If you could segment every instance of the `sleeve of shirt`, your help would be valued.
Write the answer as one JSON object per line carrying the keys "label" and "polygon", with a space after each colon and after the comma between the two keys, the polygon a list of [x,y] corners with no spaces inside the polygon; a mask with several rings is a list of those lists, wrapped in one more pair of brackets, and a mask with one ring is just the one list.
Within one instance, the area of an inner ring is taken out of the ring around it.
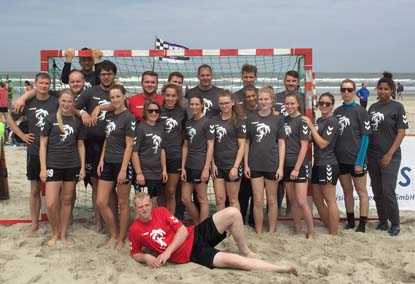
{"label": "sleeve of shirt", "polygon": [[398,115],[397,128],[400,129],[408,129],[409,127],[407,116],[403,105],[401,104],[400,103],[398,111]]}
{"label": "sleeve of shirt", "polygon": [[361,124],[361,130],[360,128],[361,134],[362,136],[371,134],[370,133],[370,127],[371,129],[370,120],[368,113],[365,109],[361,108],[361,110],[359,113],[359,120]]}
{"label": "sleeve of shirt", "polygon": [[132,151],[137,152],[139,152],[140,145],[143,143],[144,137],[144,133],[141,127],[136,127],[135,135],[134,150]]}
{"label": "sleeve of shirt", "polygon": [[325,140],[329,143],[330,143],[337,133],[338,122],[337,121],[334,117],[331,117],[328,121],[328,122],[324,130],[323,129],[322,138]]}
{"label": "sleeve of shirt", "polygon": [[85,90],[77,97],[76,104],[76,108],[79,109],[89,109],[90,97],[89,93],[91,93],[87,90]]}
{"label": "sleeve of shirt", "polygon": [[130,243],[130,255],[133,255],[138,253],[141,252],[142,246],[140,235],[138,228],[133,224],[130,228],[128,236]]}
{"label": "sleeve of shirt", "polygon": [[49,118],[45,120],[45,123],[43,127],[41,128],[40,135],[44,137],[48,137],[50,133],[52,126],[52,125]]}
{"label": "sleeve of shirt", "polygon": [[67,62],[65,62],[63,67],[61,75],[61,79],[62,83],[67,84],[69,83],[69,74],[71,70],[71,63]]}
{"label": "sleeve of shirt", "polygon": [[164,207],[160,207],[161,209],[161,213],[163,214],[163,218],[166,224],[167,225],[172,228],[175,232],[181,227],[183,226],[183,224],[165,208]]}
{"label": "sleeve of shirt", "polygon": [[207,119],[205,125],[209,127],[205,127],[206,136],[207,140],[211,140],[214,139],[215,135],[215,128],[214,121],[209,119]]}
{"label": "sleeve of shirt", "polygon": [[301,121],[300,140],[308,140],[308,142],[311,138],[310,132],[311,132],[307,124],[304,120]]}
{"label": "sleeve of shirt", "polygon": [[82,121],[79,120],[79,133],[77,139],[78,140],[85,140],[87,135],[87,128],[83,125]]}
{"label": "sleeve of shirt", "polygon": [[134,137],[135,133],[136,122],[134,118],[132,116],[128,116],[128,120],[126,122],[124,128],[125,126],[125,132],[126,136],[130,137]]}
{"label": "sleeve of shirt", "polygon": [[246,138],[246,134],[247,132],[245,121],[242,120],[238,122],[237,134],[237,138]]}

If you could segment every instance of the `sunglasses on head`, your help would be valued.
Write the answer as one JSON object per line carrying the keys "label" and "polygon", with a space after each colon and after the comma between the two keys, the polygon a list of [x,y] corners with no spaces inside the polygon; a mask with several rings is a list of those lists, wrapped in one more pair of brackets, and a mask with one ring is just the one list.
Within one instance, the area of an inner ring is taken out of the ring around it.
{"label": "sunglasses on head", "polygon": [[147,112],[150,113],[158,113],[156,114],[160,113],[160,110],[158,109],[148,109]]}
{"label": "sunglasses on head", "polygon": [[317,103],[319,104],[317,105],[324,107],[328,107],[332,105],[332,103],[330,102],[325,102],[321,101]]}
{"label": "sunglasses on head", "polygon": [[346,93],[346,91],[350,93],[354,92],[354,88],[342,88],[344,87],[340,88],[340,90],[342,93]]}

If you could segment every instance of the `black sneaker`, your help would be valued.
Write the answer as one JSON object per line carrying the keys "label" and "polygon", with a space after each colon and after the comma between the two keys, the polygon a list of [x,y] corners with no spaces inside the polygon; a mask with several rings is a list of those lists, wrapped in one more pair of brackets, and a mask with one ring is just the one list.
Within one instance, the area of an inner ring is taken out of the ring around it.
{"label": "black sneaker", "polygon": [[388,231],[389,235],[392,236],[397,236],[400,232],[400,227],[396,225],[392,225]]}
{"label": "black sneaker", "polygon": [[350,229],[354,229],[355,227],[355,223],[353,222],[354,223],[347,222],[344,227],[344,229],[349,230]]}
{"label": "black sneaker", "polygon": [[359,223],[359,224],[355,231],[358,232],[360,232],[365,233],[366,225],[365,223]]}
{"label": "black sneaker", "polygon": [[379,222],[375,228],[377,230],[383,231],[387,231],[389,227],[388,224],[388,222],[386,221],[383,221]]}

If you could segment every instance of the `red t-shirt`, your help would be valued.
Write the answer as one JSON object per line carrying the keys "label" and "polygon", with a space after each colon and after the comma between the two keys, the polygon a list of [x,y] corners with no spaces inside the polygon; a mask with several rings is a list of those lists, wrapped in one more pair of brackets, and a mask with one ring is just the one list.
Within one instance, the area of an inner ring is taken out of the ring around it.
{"label": "red t-shirt", "polygon": [[0,87],[0,108],[7,108],[8,106],[8,92],[7,88]]}
{"label": "red t-shirt", "polygon": [[128,108],[130,112],[134,115],[137,121],[141,121],[145,103],[147,100],[151,99],[157,103],[160,107],[162,106],[164,101],[164,97],[162,95],[156,94],[150,97],[146,96],[144,93],[140,93],[129,97],[128,100]]}
{"label": "red t-shirt", "polygon": [[[142,247],[148,248],[160,254],[170,245],[178,229],[183,225],[176,217],[172,216],[168,210],[163,207],[152,209],[152,217],[150,221],[145,223],[137,219],[134,222],[130,227],[129,231],[130,249],[130,254],[133,255],[142,252]],[[183,243],[170,257],[169,261],[176,263],[186,263],[190,261],[194,237],[194,226],[187,227],[189,234]]]}

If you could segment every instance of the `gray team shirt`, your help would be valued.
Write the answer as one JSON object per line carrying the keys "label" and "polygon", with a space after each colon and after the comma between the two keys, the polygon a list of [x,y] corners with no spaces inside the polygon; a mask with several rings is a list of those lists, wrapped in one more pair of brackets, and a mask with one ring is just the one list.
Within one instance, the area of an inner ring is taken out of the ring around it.
{"label": "gray team shirt", "polygon": [[283,119],[281,115],[275,116],[274,113],[262,118],[258,113],[254,113],[249,115],[246,121],[247,133],[247,137],[250,143],[249,147],[248,164],[251,170],[255,171],[276,172],[279,164],[279,158],[278,139],[284,139],[283,124]]}
{"label": "gray team shirt", "polygon": [[214,161],[216,165],[219,169],[230,169],[233,167],[239,147],[238,142],[238,138],[246,138],[246,125],[242,120],[238,120],[234,123],[229,119],[224,121],[220,116],[220,115],[211,120],[211,125],[213,125],[215,134],[214,147]]}
{"label": "gray team shirt", "polygon": [[[109,91],[104,90],[99,84],[82,92],[77,98],[76,102],[76,106],[78,109],[82,109],[86,110],[90,115],[97,105],[109,104],[110,102],[109,95]],[[106,125],[105,118],[107,111],[101,111],[96,125],[88,128],[87,131],[87,138],[89,139],[96,140],[100,141],[105,139],[105,129]]]}
{"label": "gray team shirt", "polygon": [[185,138],[188,142],[188,149],[187,158],[185,166],[186,168],[198,170],[202,170],[204,166],[206,161],[207,147],[207,141],[214,139],[214,135],[215,131],[214,126],[210,124],[210,120],[204,116],[197,120],[191,119],[186,122],[185,134]]}
{"label": "gray team shirt", "polygon": [[[298,157],[301,147],[301,140],[305,140],[309,141],[311,139],[310,130],[308,126],[304,120],[303,120],[301,115],[296,117],[292,117],[288,116],[284,117],[284,129],[286,140],[285,167],[294,167],[298,159]],[[308,160],[307,155],[304,159],[303,164],[304,165],[308,164]]]}
{"label": "gray team shirt", "polygon": [[213,87],[208,90],[203,90],[198,87],[200,86],[197,86],[191,89],[186,93],[185,97],[186,97],[189,102],[192,97],[198,96],[202,98],[204,103],[204,114],[209,118],[211,118],[219,114],[220,110],[219,109],[218,101],[218,97],[220,93],[223,89],[217,87],[213,85],[211,86]]}
{"label": "gray team shirt", "polygon": [[136,141],[134,151],[138,153],[141,165],[141,169],[146,180],[161,180],[162,176],[161,155],[161,150],[165,148],[164,141],[165,134],[163,124],[158,122],[156,125],[152,126],[148,124],[143,120],[136,129]]}
{"label": "gray team shirt", "polygon": [[[368,156],[375,158],[382,158],[391,147],[399,129],[408,129],[408,120],[403,105],[399,102],[392,100],[388,101],[390,102],[384,103],[380,101],[373,104],[369,109],[369,113],[371,124],[371,132],[369,139]],[[401,157],[401,150],[400,147],[394,154],[395,157]]]}
{"label": "gray team shirt", "polygon": [[105,119],[106,123],[105,133],[106,137],[106,142],[104,158],[105,162],[110,163],[122,163],[124,153],[126,145],[126,137],[130,137],[134,138],[135,134],[136,122],[134,117],[127,109],[119,114],[115,114],[114,112],[108,112]]}
{"label": "gray team shirt", "polygon": [[[285,105],[285,98],[286,94],[291,93],[287,91],[283,91],[276,94],[276,102],[274,106],[274,109],[285,116],[288,116],[288,113],[286,112]],[[300,100],[300,111],[303,115],[305,112],[305,94],[303,93],[298,92],[295,94],[297,94]]]}
{"label": "gray team shirt", "polygon": [[335,155],[335,148],[338,132],[337,134],[338,128],[338,121],[335,116],[331,116],[326,118],[321,117],[317,119],[316,124],[317,122],[317,129],[320,136],[329,143],[323,150],[314,142],[314,165],[318,166],[333,165],[338,165],[337,159]]}
{"label": "gray team shirt", "polygon": [[339,106],[334,112],[334,114],[338,120],[339,124],[338,133],[338,137],[336,142],[335,151],[338,162],[343,164],[354,165],[357,159],[358,152],[360,147],[360,142],[363,135],[369,135],[370,131],[370,122],[368,114],[366,110],[358,104],[354,103],[353,106],[347,105]]}
{"label": "gray team shirt", "polygon": [[183,136],[186,119],[186,109],[177,105],[176,107],[172,109],[162,108],[160,119],[164,126],[165,136],[165,145],[166,155],[168,160],[181,160],[182,152],[182,146]]}
{"label": "gray team shirt", "polygon": [[35,97],[31,98],[26,104],[22,112],[18,114],[12,115],[16,121],[20,116],[26,116],[28,124],[28,129],[29,133],[33,133],[35,138],[33,143],[27,145],[27,154],[32,155],[39,156],[40,133],[44,128],[48,119],[56,113],[58,106],[58,99],[54,96],[50,96],[45,100],[39,100]]}
{"label": "gray team shirt", "polygon": [[56,114],[51,115],[45,123],[45,128],[41,131],[41,135],[48,137],[47,154],[46,164],[48,168],[55,168],[59,169],[74,168],[80,167],[80,159],[77,147],[77,141],[86,139],[86,129],[79,118],[72,116],[66,116],[62,115],[62,121],[64,133],[61,132],[56,119]]}

